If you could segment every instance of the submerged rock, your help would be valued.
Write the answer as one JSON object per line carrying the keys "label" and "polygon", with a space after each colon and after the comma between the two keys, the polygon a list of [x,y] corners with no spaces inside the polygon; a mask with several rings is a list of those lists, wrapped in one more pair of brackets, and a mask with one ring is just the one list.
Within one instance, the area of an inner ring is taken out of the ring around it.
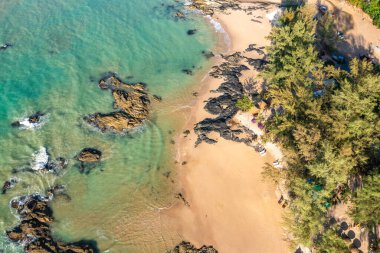
{"label": "submerged rock", "polygon": [[197,31],[197,29],[190,29],[187,31],[187,35],[194,35]]}
{"label": "submerged rock", "polygon": [[205,246],[205,245],[198,249],[189,242],[183,241],[172,250],[168,252],[171,253],[218,253],[218,251],[211,246]]}
{"label": "submerged rock", "polygon": [[102,152],[101,151],[94,148],[85,148],[75,157],[78,161],[90,163],[100,161],[102,156]]}
{"label": "submerged rock", "polygon": [[211,51],[202,51],[202,55],[207,59],[209,59],[215,56],[213,52]]}
{"label": "submerged rock", "polygon": [[25,252],[32,253],[50,253],[61,252],[84,253],[94,253],[99,252],[94,241],[81,241],[73,243],[65,243],[54,239],[52,235],[50,227],[54,220],[52,210],[49,205],[49,201],[46,197],[38,195],[28,195],[30,196],[25,196],[12,200],[11,207],[15,209],[20,219],[20,224],[12,229],[6,232],[9,239],[13,241],[21,244],[24,246]]}
{"label": "submerged rock", "polygon": [[108,130],[117,132],[121,132],[132,129],[140,125],[149,117],[150,99],[145,89],[145,85],[140,83],[136,84],[131,84],[123,83],[120,79],[119,80],[113,72],[99,81],[99,87],[102,89],[107,89],[111,90],[114,101],[114,109],[118,109],[118,111],[107,113],[96,113],[84,117],[84,120],[91,125],[99,129],[103,132]]}
{"label": "submerged rock", "polygon": [[2,189],[2,194],[6,194],[7,191],[15,187],[17,183],[17,179],[16,178],[12,178],[4,182]]}

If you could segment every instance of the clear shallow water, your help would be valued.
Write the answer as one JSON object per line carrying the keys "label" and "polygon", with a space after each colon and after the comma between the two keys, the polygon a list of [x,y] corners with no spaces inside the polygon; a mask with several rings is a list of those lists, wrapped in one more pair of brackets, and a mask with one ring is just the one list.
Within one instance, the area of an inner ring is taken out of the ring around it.
{"label": "clear shallow water", "polygon": [[[200,51],[213,49],[217,40],[201,16],[190,14],[188,20],[177,20],[173,17],[176,10],[182,8],[181,4],[171,0],[92,0],[42,1],[15,0],[11,1],[0,1],[0,43],[12,43],[13,47],[0,53],[0,182],[10,179],[12,169],[32,163],[34,152],[45,146],[52,159],[61,156],[70,159],[69,166],[61,178],[48,174],[34,174],[28,173],[16,174],[20,181],[16,187],[5,195],[0,195],[0,232],[10,228],[18,222],[7,206],[11,198],[19,195],[41,192],[57,183],[65,184],[72,201],[57,200],[52,204],[56,221],[53,228],[56,237],[64,240],[97,239],[101,251],[114,252],[163,252],[170,240],[177,240],[176,235],[167,234],[163,240],[159,221],[158,208],[171,205],[173,182],[162,174],[172,170],[173,159],[170,141],[170,131],[177,128],[181,123],[174,111],[187,99],[188,88],[195,77],[184,74],[181,69],[194,67],[194,71],[201,71],[207,64]],[[139,130],[129,136],[119,136],[111,134],[102,134],[87,126],[81,119],[85,115],[96,112],[108,112],[112,110],[112,98],[109,92],[100,90],[97,86],[97,81],[106,71],[116,71],[124,81],[146,83],[150,92],[162,96],[165,102],[155,105],[152,118]],[[80,174],[76,162],[72,159],[83,147],[94,147],[103,151],[105,160],[88,175]],[[37,111],[48,113],[45,125],[38,129],[14,129],[9,124]],[[0,248],[8,252],[23,252],[20,248],[0,236]],[[199,29],[195,35],[187,36],[186,31],[194,28]]]}

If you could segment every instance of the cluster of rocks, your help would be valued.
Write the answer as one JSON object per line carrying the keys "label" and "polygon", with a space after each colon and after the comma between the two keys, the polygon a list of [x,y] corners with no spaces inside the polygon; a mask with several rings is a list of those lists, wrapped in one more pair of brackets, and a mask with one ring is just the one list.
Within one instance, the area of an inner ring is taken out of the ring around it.
{"label": "cluster of rocks", "polygon": [[50,227],[54,220],[53,213],[49,205],[49,198],[39,195],[27,195],[11,201],[11,207],[15,209],[20,219],[20,224],[15,227],[11,230],[6,232],[9,239],[15,242],[17,242],[24,246],[25,252],[32,253],[53,253],[60,252],[83,253],[94,253],[99,252],[96,245],[96,242],[90,241],[80,241],[72,243],[65,243],[54,239]]}
{"label": "cluster of rocks", "polygon": [[218,66],[214,66],[210,76],[217,78],[223,78],[224,82],[214,91],[222,94],[217,97],[211,98],[206,102],[205,110],[212,114],[218,116],[215,118],[207,118],[196,124],[194,130],[198,137],[195,144],[198,145],[204,141],[205,142],[211,144],[218,142],[209,136],[210,133],[215,132],[219,134],[223,138],[229,140],[246,143],[248,145],[252,143],[252,141],[256,139],[256,135],[249,129],[234,122],[233,118],[239,109],[236,106],[237,100],[242,98],[244,91],[243,86],[239,79],[242,71],[250,69],[248,67],[239,63],[241,58],[240,54],[234,54],[232,55],[224,56],[225,62]]}
{"label": "cluster of rocks", "polygon": [[104,90],[110,90],[114,99],[114,109],[118,110],[108,113],[96,113],[83,117],[86,122],[102,131],[112,131],[121,133],[122,132],[136,127],[142,124],[149,116],[150,99],[144,85],[140,83],[134,84],[127,84],[118,79],[114,73],[111,73],[99,81],[99,87]]}
{"label": "cluster of rocks", "polygon": [[218,253],[218,251],[211,246],[205,246],[205,245],[198,249],[195,246],[188,242],[184,241],[183,241],[172,250],[167,252],[170,253]]}
{"label": "cluster of rocks", "polygon": [[234,0],[219,0],[215,1],[197,0],[193,0],[191,4],[189,6],[190,9],[194,9],[202,11],[205,15],[209,15],[211,16],[214,14],[215,10],[224,11],[229,9],[236,10],[240,10],[242,9],[240,5]]}
{"label": "cluster of rocks", "polygon": [[47,163],[42,165],[41,163],[41,167],[38,170],[33,168],[34,167],[29,165],[27,166],[12,169],[12,173],[15,174],[23,172],[29,172],[34,173],[37,171],[58,174],[64,169],[68,166],[68,160],[62,157],[59,157],[54,160],[52,160],[49,155],[49,159]]}
{"label": "cluster of rocks", "polygon": [[[43,118],[46,114],[41,112],[37,112],[27,117],[26,121],[30,124],[40,124]],[[26,123],[22,121],[15,121],[11,123],[12,128],[13,127],[20,127]]]}

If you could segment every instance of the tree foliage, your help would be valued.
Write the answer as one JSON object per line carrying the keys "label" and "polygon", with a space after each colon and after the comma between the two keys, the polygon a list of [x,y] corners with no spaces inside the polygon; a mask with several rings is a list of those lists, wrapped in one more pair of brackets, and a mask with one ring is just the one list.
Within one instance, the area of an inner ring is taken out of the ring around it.
{"label": "tree foliage", "polygon": [[363,188],[357,191],[357,197],[353,199],[353,206],[350,211],[351,216],[355,222],[359,223],[373,227],[380,224],[380,174],[377,174],[373,176],[367,176],[363,183]]}
{"label": "tree foliage", "polygon": [[[329,214],[329,208],[336,203],[335,197],[347,192],[350,178],[375,172],[380,159],[380,73],[375,71],[372,64],[366,61],[353,60],[350,64],[350,72],[325,65],[318,57],[317,47],[333,48],[335,28],[331,20],[327,18],[318,23],[304,7],[293,11],[285,11],[280,20],[280,25],[273,28],[269,36],[272,43],[267,49],[269,63],[262,75],[268,84],[263,96],[270,100],[273,114],[265,123],[267,131],[265,138],[278,141],[285,155],[286,170],[281,172],[268,165],[263,175],[276,181],[284,180],[288,189],[291,202],[285,220],[296,242],[315,248],[319,252],[347,252],[347,245],[336,235],[335,230],[324,226]],[[363,188],[352,200],[353,207],[351,213],[356,220],[364,224],[379,224],[379,214],[380,206],[371,202],[376,201],[380,204],[380,177],[371,181],[365,181]]]}
{"label": "tree foliage", "polygon": [[253,104],[252,100],[248,99],[250,98],[246,96],[243,96],[241,99],[237,100],[236,105],[236,107],[242,110],[242,111],[246,111],[250,110],[253,106]]}

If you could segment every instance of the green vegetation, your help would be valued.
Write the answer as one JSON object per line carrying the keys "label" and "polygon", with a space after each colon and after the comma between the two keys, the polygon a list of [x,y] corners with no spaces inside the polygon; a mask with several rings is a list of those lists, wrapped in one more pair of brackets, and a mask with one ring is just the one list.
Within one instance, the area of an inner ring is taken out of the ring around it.
{"label": "green vegetation", "polygon": [[[380,175],[377,167],[380,162],[380,76],[371,63],[354,59],[350,64],[350,72],[325,65],[318,57],[317,45],[334,48],[333,40],[329,36],[335,33],[332,25],[329,20],[323,20],[318,24],[305,7],[294,11],[286,11],[280,20],[281,25],[273,28],[269,36],[272,43],[267,49],[269,62],[263,76],[267,82],[267,88],[263,95],[271,102],[271,107],[277,112],[265,122],[268,133],[263,137],[270,141],[277,140],[285,155],[284,162],[287,168],[279,170],[267,165],[265,169],[264,176],[277,182],[284,181],[289,191],[290,203],[285,215],[285,223],[291,232],[294,239],[293,243],[312,247],[318,252],[349,252],[348,246],[337,233],[334,225],[328,225],[330,210],[335,204],[343,202],[352,202],[351,215],[355,221],[368,228],[380,224]],[[359,182],[364,178],[363,188],[357,187],[353,182]]]}
{"label": "green vegetation", "polygon": [[353,207],[351,210],[351,215],[355,222],[367,225],[368,226],[373,227],[380,223],[380,175],[378,174],[374,176],[368,176],[363,183],[365,187],[357,192],[357,197],[353,199]]}
{"label": "green vegetation", "polygon": [[245,96],[244,95],[241,99],[237,100],[236,105],[236,107],[243,111],[247,111],[251,109],[253,106],[253,102],[248,98],[250,97]]}
{"label": "green vegetation", "polygon": [[350,3],[358,7],[359,7],[370,16],[373,20],[373,24],[377,26],[378,27],[380,27],[380,1],[378,0],[349,0]]}

